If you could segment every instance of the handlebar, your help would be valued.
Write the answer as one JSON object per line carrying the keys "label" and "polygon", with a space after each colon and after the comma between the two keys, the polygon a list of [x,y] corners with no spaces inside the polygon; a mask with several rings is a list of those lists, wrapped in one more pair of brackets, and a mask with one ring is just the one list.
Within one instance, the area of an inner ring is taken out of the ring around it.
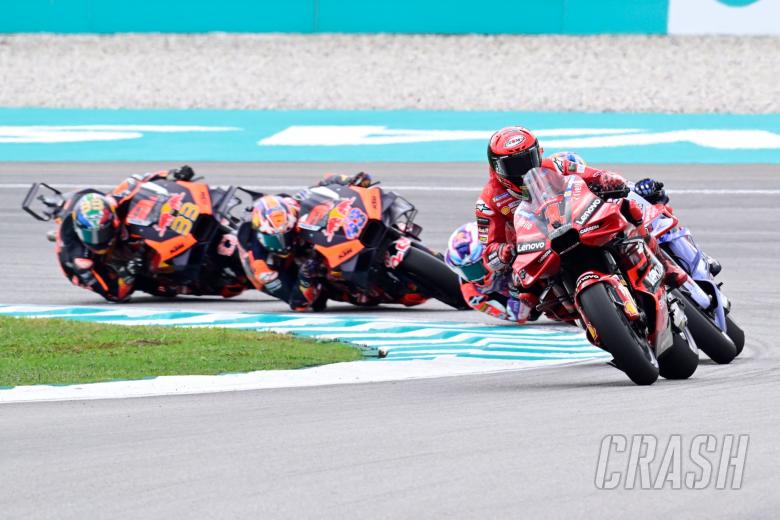
{"label": "handlebar", "polygon": [[629,187],[625,186],[619,189],[613,190],[601,190],[597,189],[593,190],[599,197],[604,199],[619,198],[625,198],[631,191]]}

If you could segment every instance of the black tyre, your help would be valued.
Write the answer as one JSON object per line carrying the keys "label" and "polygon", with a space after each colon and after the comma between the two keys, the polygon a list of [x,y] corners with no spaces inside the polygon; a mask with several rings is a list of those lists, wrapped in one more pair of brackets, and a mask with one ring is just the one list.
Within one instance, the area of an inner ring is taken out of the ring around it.
{"label": "black tyre", "polygon": [[597,283],[583,290],[579,297],[582,309],[588,319],[595,328],[603,346],[614,358],[615,365],[627,374],[632,381],[639,385],[649,385],[655,382],[659,375],[659,368],[652,351],[646,341],[638,336],[623,313],[611,299],[604,284]]}
{"label": "black tyre", "polygon": [[461,290],[459,277],[440,259],[433,254],[419,248],[412,247],[408,251],[403,261],[398,268],[411,277],[418,285],[422,287],[425,293],[438,300],[458,310],[465,310],[469,308],[464,299]]}
{"label": "black tyre", "polygon": [[659,372],[661,376],[667,379],[687,379],[696,371],[699,361],[698,350],[696,347],[695,341],[688,337],[689,331],[682,333],[674,332],[674,344],[658,357],[659,368]]}
{"label": "black tyre", "polygon": [[745,336],[744,332],[732,319],[730,315],[726,315],[727,334],[734,344],[738,355],[741,353],[744,347],[745,340]]}
{"label": "black tyre", "polygon": [[688,327],[693,336],[698,348],[714,361],[719,364],[728,364],[737,356],[737,349],[734,343],[727,334],[721,331],[715,324],[695,303],[690,297],[679,291],[674,291],[675,296],[685,304],[685,312],[688,322]]}

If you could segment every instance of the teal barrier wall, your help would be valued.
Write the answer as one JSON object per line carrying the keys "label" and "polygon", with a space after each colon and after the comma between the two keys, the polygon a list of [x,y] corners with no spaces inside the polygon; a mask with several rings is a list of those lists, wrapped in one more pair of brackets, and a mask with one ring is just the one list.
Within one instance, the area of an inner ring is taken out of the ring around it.
{"label": "teal barrier wall", "polygon": [[[17,161],[187,161],[352,162],[485,162],[486,143],[495,130],[510,124],[523,124],[536,133],[548,154],[564,150],[577,150],[592,164],[626,163],[639,164],[780,164],[780,114],[750,115],[620,113],[401,111],[255,110],[108,110],[0,108],[0,162]],[[739,175],[743,168],[735,168],[734,175]]]}
{"label": "teal barrier wall", "polygon": [[139,32],[324,32],[368,33],[383,32],[408,33],[497,33],[520,34],[560,33],[569,34],[626,33],[666,33],[669,0],[507,0],[493,4],[477,0],[124,0],[0,0],[0,33],[28,32],[90,33]]}

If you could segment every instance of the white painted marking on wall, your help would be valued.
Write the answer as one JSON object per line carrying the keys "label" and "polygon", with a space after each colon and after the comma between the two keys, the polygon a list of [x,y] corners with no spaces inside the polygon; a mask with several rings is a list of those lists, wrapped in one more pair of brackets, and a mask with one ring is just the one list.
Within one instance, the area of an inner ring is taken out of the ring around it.
{"label": "white painted marking on wall", "polygon": [[[652,132],[631,128],[561,128],[535,130],[536,135],[549,138],[543,143],[550,148],[607,148],[631,146],[641,146],[687,142],[703,147],[727,150],[737,149],[752,150],[780,148],[780,135],[766,130],[748,129],[717,130],[705,129],[689,129],[661,132]],[[469,140],[487,140],[494,131],[389,129],[385,126],[363,126],[349,125],[311,126],[295,125],[257,142],[261,146],[358,146]]]}
{"label": "white painted marking on wall", "polygon": [[0,126],[0,143],[45,143],[43,144],[101,141],[111,141],[142,138],[144,133],[206,132],[225,132],[242,130],[241,128],[233,127],[178,125],[78,125],[44,126],[34,125],[30,126]]}
{"label": "white painted marking on wall", "polygon": [[[295,125],[257,142],[261,146],[334,146],[357,145],[377,145],[468,140],[487,140],[496,130],[446,130],[390,129],[386,126],[374,125]],[[541,137],[581,135],[599,135],[637,132],[637,129],[583,128],[535,129],[534,134]]]}

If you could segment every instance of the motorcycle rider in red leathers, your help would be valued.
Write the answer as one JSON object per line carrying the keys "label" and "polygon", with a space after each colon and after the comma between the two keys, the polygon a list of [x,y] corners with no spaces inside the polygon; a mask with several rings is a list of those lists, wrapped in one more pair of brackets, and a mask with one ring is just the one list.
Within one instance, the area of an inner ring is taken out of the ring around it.
{"label": "motorcycle rider in red leathers", "polygon": [[[524,200],[523,176],[532,168],[543,167],[556,170],[564,175],[576,174],[581,177],[594,192],[604,194],[624,189],[627,183],[622,176],[613,172],[597,169],[557,156],[550,158],[542,158],[543,151],[536,138],[529,130],[518,126],[510,126],[495,132],[488,143],[489,178],[476,204],[476,215],[479,239],[485,246],[483,258],[488,271],[501,273],[510,271],[515,255],[515,234],[513,224],[515,210]],[[687,275],[661,252],[654,238],[641,230],[650,248],[663,264],[667,274],[667,282],[677,287],[687,279]],[[641,223],[642,211],[635,203],[626,200],[626,217],[636,225]]]}

